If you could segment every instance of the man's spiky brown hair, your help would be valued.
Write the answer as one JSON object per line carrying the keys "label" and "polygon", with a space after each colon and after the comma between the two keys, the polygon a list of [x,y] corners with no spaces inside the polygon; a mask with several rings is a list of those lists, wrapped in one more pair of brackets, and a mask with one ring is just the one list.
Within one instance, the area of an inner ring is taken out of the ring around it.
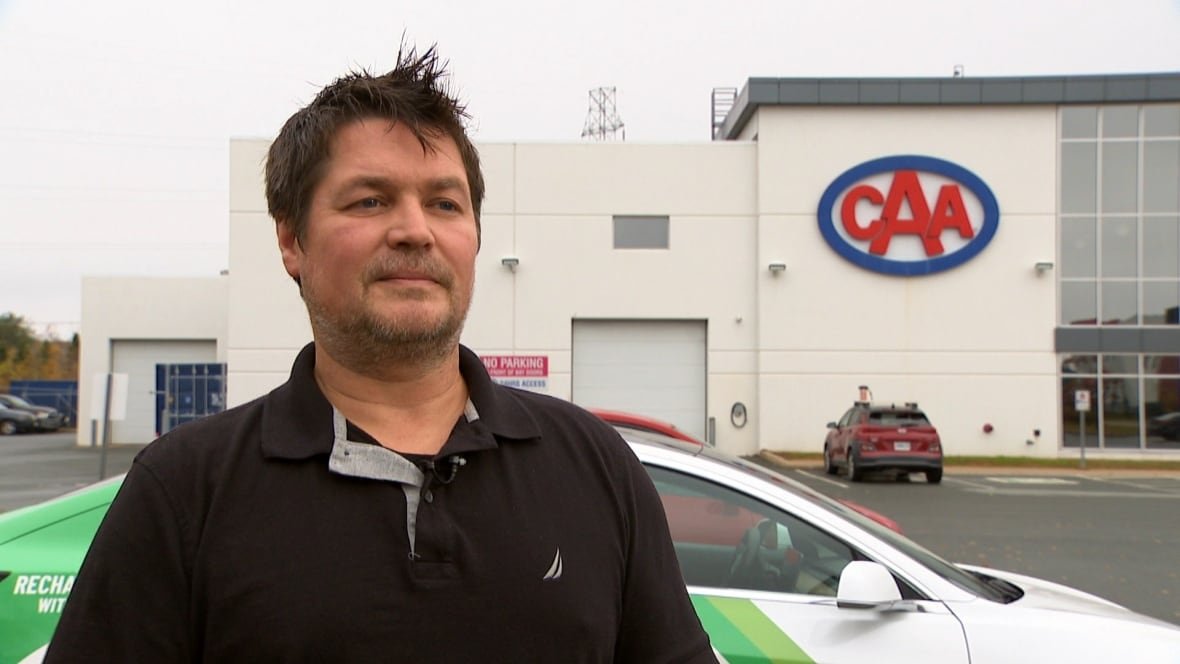
{"label": "man's spiky brown hair", "polygon": [[445,136],[452,139],[457,146],[464,165],[478,233],[484,189],[478,154],[465,131],[466,109],[445,87],[446,62],[440,60],[433,46],[420,55],[414,49],[401,47],[394,70],[374,76],[365,70],[350,72],[319,92],[312,102],[289,118],[270,147],[265,167],[265,187],[269,214],[279,223],[288,225],[299,240],[305,239],[308,210],[313,191],[322,178],[333,138],[341,126],[357,120],[376,118],[403,125],[415,135],[425,150],[434,150],[434,140]]}

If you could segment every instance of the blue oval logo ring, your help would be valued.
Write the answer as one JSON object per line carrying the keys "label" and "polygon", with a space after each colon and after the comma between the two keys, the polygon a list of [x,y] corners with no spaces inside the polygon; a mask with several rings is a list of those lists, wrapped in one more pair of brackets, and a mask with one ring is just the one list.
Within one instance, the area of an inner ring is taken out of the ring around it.
{"label": "blue oval logo ring", "polygon": [[[820,200],[817,214],[820,230],[826,242],[841,256],[860,267],[882,273],[904,276],[916,276],[936,273],[959,266],[978,255],[993,239],[999,224],[999,206],[993,193],[983,180],[970,171],[954,163],[933,157],[913,155],[899,155],[870,160],[845,171],[828,186]],[[982,206],[984,219],[975,236],[962,248],[949,254],[923,260],[908,261],[894,260],[870,254],[852,244],[837,231],[833,215],[834,207],[840,195],[857,183],[873,175],[904,170],[931,173],[944,176],[964,186],[977,197]]]}

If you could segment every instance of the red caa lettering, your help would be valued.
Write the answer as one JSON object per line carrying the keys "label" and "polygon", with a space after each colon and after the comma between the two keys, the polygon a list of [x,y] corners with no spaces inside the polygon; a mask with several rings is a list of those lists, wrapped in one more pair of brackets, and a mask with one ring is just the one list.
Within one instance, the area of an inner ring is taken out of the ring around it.
{"label": "red caa lettering", "polygon": [[866,228],[858,225],[855,214],[857,203],[862,199],[867,199],[872,205],[881,205],[885,199],[877,188],[866,185],[858,185],[849,191],[841,206],[841,214],[844,228],[853,239],[860,240],[869,240],[877,234],[882,224],[881,220],[873,220]]}
{"label": "red caa lettering", "polygon": [[[975,234],[967,214],[958,185],[947,185],[941,186],[934,208],[929,226],[926,233],[927,255],[937,255],[943,253],[943,249],[940,238],[943,231],[952,228],[958,230],[960,237],[967,239],[973,238]],[[931,244],[936,247],[936,252],[932,254],[930,248]]]}
{"label": "red caa lettering", "polygon": [[[942,255],[945,251],[940,239],[944,230],[955,229],[964,240],[975,237],[958,184],[946,184],[941,187],[933,209],[929,207],[916,171],[902,170],[895,172],[887,197],[875,188],[864,184],[851,188],[841,206],[841,216],[844,227],[849,236],[857,240],[872,240],[868,250],[877,256],[887,253],[890,242],[895,235],[912,235],[921,237],[927,257]],[[880,216],[862,227],[856,218],[856,206],[863,199],[874,205],[883,205]],[[909,205],[910,218],[901,218],[901,212],[904,203]]]}

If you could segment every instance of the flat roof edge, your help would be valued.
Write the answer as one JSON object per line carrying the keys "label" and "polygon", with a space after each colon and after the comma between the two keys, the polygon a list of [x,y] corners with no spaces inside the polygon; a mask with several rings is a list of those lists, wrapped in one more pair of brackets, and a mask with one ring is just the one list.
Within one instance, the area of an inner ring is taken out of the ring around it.
{"label": "flat roof edge", "polygon": [[1180,101],[1180,72],[1152,73],[1008,77],[828,78],[786,78],[750,77],[742,88],[722,127],[720,139],[733,140],[741,133],[759,106],[885,106],[1038,105],[1129,103]]}

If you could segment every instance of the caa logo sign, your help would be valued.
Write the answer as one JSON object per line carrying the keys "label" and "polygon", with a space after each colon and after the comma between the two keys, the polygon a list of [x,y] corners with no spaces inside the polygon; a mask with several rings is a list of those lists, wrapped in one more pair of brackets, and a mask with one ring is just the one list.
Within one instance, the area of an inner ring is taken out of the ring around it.
{"label": "caa logo sign", "polygon": [[866,269],[889,274],[908,276],[931,274],[961,265],[981,252],[995,235],[999,222],[999,209],[994,194],[978,176],[959,165],[933,157],[906,155],[875,159],[853,167],[835,179],[822,196],[818,211],[819,227],[827,243],[844,258]]}

